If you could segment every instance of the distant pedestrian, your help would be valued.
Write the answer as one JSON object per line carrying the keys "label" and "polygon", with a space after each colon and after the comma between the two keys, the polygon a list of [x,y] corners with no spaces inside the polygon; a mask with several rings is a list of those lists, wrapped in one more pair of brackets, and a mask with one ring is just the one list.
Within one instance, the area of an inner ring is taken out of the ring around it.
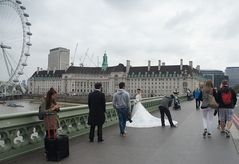
{"label": "distant pedestrian", "polygon": [[210,137],[211,137],[213,122],[213,117],[214,109],[209,105],[210,101],[210,96],[213,96],[215,100],[216,94],[216,93],[214,89],[213,90],[213,85],[211,80],[207,80],[204,85],[202,91],[202,102],[201,109],[202,113],[203,127],[204,127],[203,136],[204,138],[207,134],[209,138]]}
{"label": "distant pedestrian", "polygon": [[[227,80],[223,80],[225,81],[222,81],[222,86],[220,90],[218,92],[217,97],[217,101],[219,104],[219,115],[221,128],[221,132],[223,133],[225,132],[227,138],[231,137],[230,136],[230,129],[232,125],[232,122],[233,110],[237,102],[237,99],[235,91],[231,88],[230,88]],[[226,127],[225,124],[225,118],[226,120]]]}
{"label": "distant pedestrian", "polygon": [[120,132],[121,136],[125,137],[126,136],[126,132],[125,130],[126,126],[127,116],[129,112],[131,107],[130,100],[130,96],[128,92],[126,91],[125,90],[125,84],[124,82],[120,82],[119,84],[119,88],[117,92],[113,95],[113,106],[117,111],[118,116],[119,120],[119,124]]}
{"label": "distant pedestrian", "polygon": [[191,101],[192,100],[191,95],[192,97],[191,90],[189,89],[187,89],[187,95],[186,95],[187,97],[187,101]]}
{"label": "distant pedestrian", "polygon": [[177,87],[173,92],[174,96],[178,96],[179,94],[179,90],[178,92]]}
{"label": "distant pedestrian", "polygon": [[200,89],[198,88],[196,88],[193,92],[193,97],[194,95],[196,105],[196,109],[198,110],[200,106],[201,96],[202,98],[202,93]]}
{"label": "distant pedestrian", "polygon": [[173,109],[177,110],[181,110],[181,107],[179,97],[178,99],[179,92],[176,88],[173,92],[173,95],[171,95],[173,98],[173,105],[174,103]]}
{"label": "distant pedestrian", "polygon": [[165,113],[168,118],[168,122],[169,120],[170,126],[173,128],[177,126],[173,124],[175,123],[173,123],[171,114],[169,108],[172,104],[174,96],[172,95],[169,97],[166,96],[161,99],[159,107],[160,112],[161,116],[161,121],[162,127],[165,127],[165,118],[164,120]]}
{"label": "distant pedestrian", "polygon": [[96,83],[95,86],[95,90],[89,94],[88,99],[89,114],[88,119],[88,125],[90,125],[90,129],[89,138],[90,142],[94,142],[94,136],[95,128],[97,125],[97,130],[98,142],[100,142],[104,141],[103,138],[103,136],[102,127],[105,121],[106,105],[105,95],[106,94],[102,93],[102,84],[100,83]]}

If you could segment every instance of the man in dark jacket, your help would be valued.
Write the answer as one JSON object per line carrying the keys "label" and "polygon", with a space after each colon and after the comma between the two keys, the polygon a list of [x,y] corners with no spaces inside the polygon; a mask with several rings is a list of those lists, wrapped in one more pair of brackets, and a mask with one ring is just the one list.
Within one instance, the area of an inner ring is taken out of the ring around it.
{"label": "man in dark jacket", "polygon": [[[231,88],[229,87],[228,82],[227,80],[223,80],[221,84],[221,88],[218,92],[217,97],[217,101],[219,105],[219,115],[221,128],[222,132],[225,132],[227,138],[231,137],[230,136],[230,129],[232,125],[233,108],[234,108],[237,102],[237,99],[235,91]],[[226,129],[225,126],[225,118],[226,120]]]}
{"label": "man in dark jacket", "polygon": [[166,116],[167,116],[171,127],[176,127],[176,124],[175,126],[172,120],[171,114],[169,110],[169,108],[172,104],[173,98],[174,96],[172,95],[169,97],[166,96],[161,99],[159,107],[160,112],[161,116],[161,119],[162,127],[166,127],[165,126],[164,114],[166,114]]}
{"label": "man in dark jacket", "polygon": [[102,134],[102,127],[105,121],[106,104],[105,95],[105,94],[101,92],[102,88],[102,84],[100,83],[96,83],[95,86],[95,90],[89,94],[88,99],[89,114],[88,119],[88,123],[90,126],[90,132],[89,136],[90,142],[94,142],[94,136],[95,126],[97,126],[98,143],[103,141]]}

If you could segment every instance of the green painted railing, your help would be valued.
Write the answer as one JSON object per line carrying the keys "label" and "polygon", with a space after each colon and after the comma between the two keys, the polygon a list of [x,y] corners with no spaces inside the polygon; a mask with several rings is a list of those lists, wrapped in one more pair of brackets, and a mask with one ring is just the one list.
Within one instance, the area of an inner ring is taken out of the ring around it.
{"label": "green painted railing", "polygon": [[[37,112],[28,112],[30,113],[16,114],[4,116],[0,116],[0,162],[6,160],[43,147],[43,140],[45,133],[44,123],[37,118]],[[61,112],[59,112],[61,128],[57,130],[59,133],[66,134],[71,138],[76,137],[89,132],[89,126],[87,125],[88,113],[88,105],[68,107],[61,109]],[[112,108],[112,103],[107,103],[106,123],[103,125],[106,127],[115,124],[118,120],[116,110]],[[150,112],[158,109],[160,97],[154,97],[142,100],[142,103]]]}

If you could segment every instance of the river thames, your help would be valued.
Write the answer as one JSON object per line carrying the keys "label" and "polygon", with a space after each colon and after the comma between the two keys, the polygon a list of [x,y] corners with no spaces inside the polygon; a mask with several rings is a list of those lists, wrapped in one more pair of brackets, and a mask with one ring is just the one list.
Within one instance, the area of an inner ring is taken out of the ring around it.
{"label": "river thames", "polygon": [[[6,101],[6,104],[0,104],[0,115],[6,115],[20,113],[26,113],[30,111],[38,111],[38,110],[40,103],[41,102],[34,102],[33,104],[31,99],[24,99],[22,100],[16,100]],[[58,103],[62,106],[77,106],[82,104],[68,103]],[[17,105],[20,107],[12,107],[8,106],[8,104],[12,104],[12,103]]]}
{"label": "river thames", "polygon": [[[5,114],[4,115],[19,113],[23,113],[31,111],[37,111],[39,106],[39,104],[37,103],[31,103],[31,100],[12,100],[10,101],[6,101],[6,104],[0,104],[0,113],[1,115]],[[13,103],[17,105],[19,105],[19,107],[11,107],[7,105],[10,104]],[[21,106],[23,107],[20,107]]]}

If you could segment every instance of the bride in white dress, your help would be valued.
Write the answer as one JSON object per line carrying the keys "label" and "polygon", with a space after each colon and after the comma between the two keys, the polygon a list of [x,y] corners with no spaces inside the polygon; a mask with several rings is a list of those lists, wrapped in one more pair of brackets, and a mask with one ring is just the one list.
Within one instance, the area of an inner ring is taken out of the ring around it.
{"label": "bride in white dress", "polygon": [[[161,119],[150,114],[140,102],[142,98],[141,95],[141,90],[139,89],[137,89],[138,94],[136,95],[135,104],[132,111],[132,123],[131,123],[127,121],[126,127],[144,128],[155,127],[161,126]],[[165,125],[168,126],[170,125],[168,120],[166,118],[165,120]],[[174,121],[172,121],[176,124],[178,122]]]}

